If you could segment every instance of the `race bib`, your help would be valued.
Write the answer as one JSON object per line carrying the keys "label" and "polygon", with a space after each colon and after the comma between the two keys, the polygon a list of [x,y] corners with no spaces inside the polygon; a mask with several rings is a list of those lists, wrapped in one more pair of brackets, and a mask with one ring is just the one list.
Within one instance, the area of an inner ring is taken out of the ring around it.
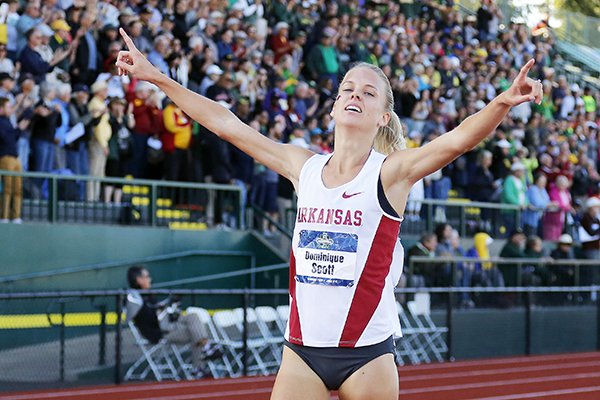
{"label": "race bib", "polygon": [[299,231],[299,240],[297,254],[297,269],[295,278],[297,282],[319,285],[331,286],[352,287],[354,282],[358,242],[358,236],[354,234],[322,231],[303,230]]}

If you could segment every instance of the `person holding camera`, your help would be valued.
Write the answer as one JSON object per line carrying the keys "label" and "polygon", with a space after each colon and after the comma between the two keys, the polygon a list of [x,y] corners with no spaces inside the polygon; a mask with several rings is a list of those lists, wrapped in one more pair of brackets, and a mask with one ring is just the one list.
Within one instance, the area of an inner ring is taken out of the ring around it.
{"label": "person holding camera", "polygon": [[144,338],[153,343],[157,343],[163,338],[170,342],[180,344],[191,344],[192,361],[198,372],[202,372],[200,366],[204,360],[217,358],[222,355],[216,344],[208,339],[208,333],[198,314],[191,312],[181,315],[177,302],[170,297],[160,302],[155,299],[153,295],[141,294],[138,290],[147,290],[151,288],[152,279],[147,269],[139,265],[129,267],[127,274],[128,282],[131,289],[128,293],[126,303],[126,312],[127,320],[132,320]]}

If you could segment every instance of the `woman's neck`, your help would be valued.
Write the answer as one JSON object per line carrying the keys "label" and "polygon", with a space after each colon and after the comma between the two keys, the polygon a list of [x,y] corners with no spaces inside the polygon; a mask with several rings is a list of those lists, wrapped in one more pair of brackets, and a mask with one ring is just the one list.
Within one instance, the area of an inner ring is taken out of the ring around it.
{"label": "woman's neck", "polygon": [[343,175],[352,171],[358,167],[362,167],[366,162],[372,150],[372,141],[369,134],[362,137],[353,137],[351,138],[336,126],[335,138],[334,153],[328,164],[336,174]]}

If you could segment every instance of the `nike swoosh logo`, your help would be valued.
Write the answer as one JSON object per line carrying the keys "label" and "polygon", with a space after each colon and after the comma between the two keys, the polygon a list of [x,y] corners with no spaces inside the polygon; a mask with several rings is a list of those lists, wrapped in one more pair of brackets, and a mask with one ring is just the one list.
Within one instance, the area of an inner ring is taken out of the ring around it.
{"label": "nike swoosh logo", "polygon": [[360,192],[349,194],[348,195],[345,191],[342,195],[343,200],[344,199],[348,199],[355,196],[363,193],[364,192]]}

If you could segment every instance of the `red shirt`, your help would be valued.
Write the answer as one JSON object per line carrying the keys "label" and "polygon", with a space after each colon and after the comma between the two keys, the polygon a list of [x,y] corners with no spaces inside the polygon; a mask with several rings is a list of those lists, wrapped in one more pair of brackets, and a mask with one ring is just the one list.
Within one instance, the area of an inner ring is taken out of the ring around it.
{"label": "red shirt", "polygon": [[133,99],[133,112],[135,119],[134,133],[146,135],[150,136],[155,135],[159,135],[162,131],[162,114],[161,110],[154,106],[147,105],[143,100],[137,98]]}
{"label": "red shirt", "polygon": [[282,56],[286,54],[292,54],[292,47],[287,37],[280,35],[275,35],[271,38],[270,45],[271,49],[275,52],[274,59],[274,63],[277,64]]}

